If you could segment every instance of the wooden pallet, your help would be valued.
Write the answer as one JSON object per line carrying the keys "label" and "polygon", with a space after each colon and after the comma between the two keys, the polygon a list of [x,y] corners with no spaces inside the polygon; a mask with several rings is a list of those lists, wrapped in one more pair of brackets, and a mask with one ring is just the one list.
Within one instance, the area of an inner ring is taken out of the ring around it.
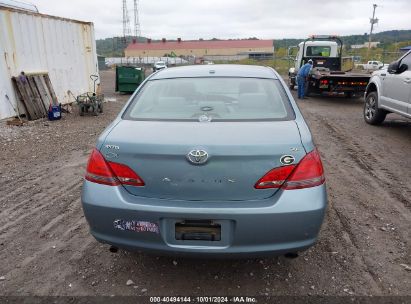
{"label": "wooden pallet", "polygon": [[29,120],[35,120],[41,118],[47,117],[48,111],[50,105],[58,105],[57,97],[53,88],[48,74],[31,74],[12,78],[12,80],[17,96],[24,106],[27,115]]}

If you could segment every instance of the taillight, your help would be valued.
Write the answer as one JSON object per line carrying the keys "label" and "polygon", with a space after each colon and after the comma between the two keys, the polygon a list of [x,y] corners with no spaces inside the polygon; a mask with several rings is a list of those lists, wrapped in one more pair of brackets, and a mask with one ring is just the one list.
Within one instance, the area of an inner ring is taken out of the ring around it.
{"label": "taillight", "polygon": [[283,189],[287,190],[300,189],[318,186],[324,183],[325,181],[324,173],[322,163],[318,152],[316,149],[306,155],[300,162],[287,180],[283,185]]}
{"label": "taillight", "polygon": [[96,183],[114,186],[117,186],[121,184],[125,185],[140,186],[145,186],[144,181],[131,169],[127,166],[122,164],[111,162],[107,162],[104,158],[102,154],[95,148],[92,152],[88,162],[86,176],[85,175],[86,180]]}
{"label": "taillight", "polygon": [[289,166],[281,167],[273,169],[267,173],[255,184],[255,188],[258,189],[279,188],[281,188],[284,183],[296,166],[295,165],[291,165]]}
{"label": "taillight", "polygon": [[255,188],[259,189],[276,188],[281,188],[285,190],[302,189],[318,186],[324,183],[325,181],[324,173],[322,163],[318,151],[315,149],[303,158],[298,165],[294,165],[277,168],[270,171],[256,183]]}
{"label": "taillight", "polygon": [[120,182],[120,183],[124,185],[139,186],[144,186],[145,184],[144,182],[132,169],[125,165],[117,163],[112,162],[108,162],[109,165],[113,172]]}
{"label": "taillight", "polygon": [[95,148],[92,152],[88,162],[86,176],[85,175],[86,180],[96,183],[114,186],[120,185],[119,181],[110,168],[101,153]]}

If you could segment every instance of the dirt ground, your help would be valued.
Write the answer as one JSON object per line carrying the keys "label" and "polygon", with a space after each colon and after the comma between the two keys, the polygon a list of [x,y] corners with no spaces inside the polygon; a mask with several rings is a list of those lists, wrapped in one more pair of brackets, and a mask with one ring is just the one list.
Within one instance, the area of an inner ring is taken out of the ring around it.
{"label": "dirt ground", "polygon": [[[388,117],[383,126],[373,127],[365,124],[362,118],[362,99],[312,98],[298,103],[310,126],[324,162],[329,196],[329,205],[318,243],[295,260],[282,257],[247,260],[212,260],[178,259],[126,252],[110,253],[107,245],[99,244],[89,233],[80,202],[80,192],[87,158],[98,136],[117,114],[129,96],[113,93],[114,73],[109,71],[102,73],[103,90],[106,95],[117,99],[106,104],[104,115],[81,117],[75,112],[56,122],[40,121],[21,127],[0,126],[0,295],[204,295],[410,295],[411,277],[410,237],[411,229],[411,121],[394,115]],[[126,286],[127,280],[132,280],[134,285]]]}

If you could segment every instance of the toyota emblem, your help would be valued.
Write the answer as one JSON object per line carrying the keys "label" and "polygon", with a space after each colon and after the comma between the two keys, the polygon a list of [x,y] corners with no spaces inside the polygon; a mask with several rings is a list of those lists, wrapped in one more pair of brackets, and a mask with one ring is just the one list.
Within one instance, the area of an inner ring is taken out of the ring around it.
{"label": "toyota emblem", "polygon": [[206,151],[202,150],[192,150],[187,154],[187,158],[192,164],[199,165],[206,163],[208,159],[208,154]]}

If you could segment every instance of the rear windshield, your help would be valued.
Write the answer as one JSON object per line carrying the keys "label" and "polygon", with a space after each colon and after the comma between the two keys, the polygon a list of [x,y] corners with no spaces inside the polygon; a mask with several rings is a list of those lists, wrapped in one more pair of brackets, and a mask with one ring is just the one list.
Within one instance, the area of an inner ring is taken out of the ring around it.
{"label": "rear windshield", "polygon": [[331,48],[326,46],[307,46],[306,55],[306,56],[319,57],[330,57]]}
{"label": "rear windshield", "polygon": [[290,120],[294,118],[294,113],[291,107],[287,96],[280,82],[272,79],[242,78],[223,78],[214,77],[210,78],[184,78],[153,80],[147,82],[129,106],[123,118],[134,120],[166,120],[189,121],[239,121],[262,120]]}

